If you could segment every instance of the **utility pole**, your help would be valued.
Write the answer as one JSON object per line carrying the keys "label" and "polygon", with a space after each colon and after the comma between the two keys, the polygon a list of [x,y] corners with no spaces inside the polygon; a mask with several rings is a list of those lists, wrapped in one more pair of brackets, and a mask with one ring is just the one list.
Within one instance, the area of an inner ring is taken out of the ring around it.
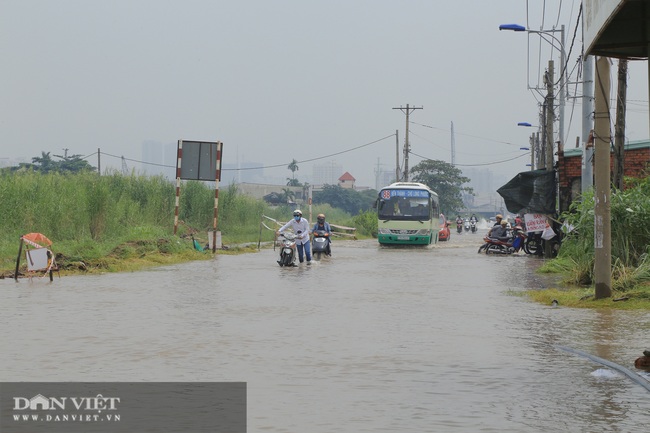
{"label": "utility pole", "polygon": [[594,267],[595,299],[610,298],[612,293],[611,274],[611,220],[610,197],[610,145],[611,141],[610,130],[610,112],[609,108],[610,82],[610,69],[609,58],[603,57],[598,57],[596,64],[594,132],[595,150],[594,170],[595,176],[594,242],[595,254]]}
{"label": "utility pole", "polygon": [[614,160],[614,173],[613,186],[622,191],[624,187],[624,163],[625,153],[624,149],[626,122],[626,97],[627,81],[628,59],[619,59],[618,66],[618,86],[615,133]]}
{"label": "utility pole", "polygon": [[[546,113],[546,131],[545,154],[545,169],[548,171],[552,171],[554,167],[553,136],[554,108],[554,64],[553,60],[549,60],[548,69],[545,75],[545,83],[547,87],[547,95],[545,99]],[[546,258],[552,258],[552,244],[550,241],[546,241],[544,254]],[[554,188],[557,188],[554,181]]]}
{"label": "utility pole", "polygon": [[411,112],[417,109],[423,109],[423,107],[410,107],[408,103],[405,108],[400,106],[401,107],[395,107],[392,109],[398,109],[405,113],[406,117],[405,141],[404,148],[404,160],[403,181],[408,182],[409,173],[408,166],[408,156],[410,151],[409,144],[409,116]]}
{"label": "utility pole", "polygon": [[532,133],[529,139],[529,145],[531,156],[531,170],[532,172],[535,168],[535,133]]}
{"label": "utility pole", "polygon": [[547,95],[545,99],[546,111],[546,125],[545,160],[545,168],[552,171],[554,163],[553,134],[554,112],[554,60],[549,60],[547,72],[545,76],[545,81],[547,88]]}
{"label": "utility pole", "polygon": [[547,104],[546,99],[542,105],[540,113],[541,137],[541,141],[538,141],[539,147],[537,168],[539,169],[546,168],[546,154],[547,138],[546,140],[547,132],[547,114]]}
{"label": "utility pole", "polygon": [[98,164],[97,168],[98,172],[98,175],[101,176],[101,151],[99,147],[97,153],[98,160]]}
{"label": "utility pole", "polygon": [[583,92],[582,115],[582,132],[583,154],[581,184],[581,191],[583,194],[590,190],[593,186],[593,165],[594,149],[588,138],[592,135],[593,127],[594,97],[594,56],[585,56],[583,63],[583,81],[582,86]]}
{"label": "utility pole", "polygon": [[456,163],[455,139],[454,130],[454,125],[452,120],[451,125],[451,165],[455,167]]}
{"label": "utility pole", "polygon": [[399,139],[398,130],[396,130],[396,135],[395,133],[396,139],[396,169],[395,176],[396,174],[395,182],[399,182],[400,180],[400,174],[399,153]]}

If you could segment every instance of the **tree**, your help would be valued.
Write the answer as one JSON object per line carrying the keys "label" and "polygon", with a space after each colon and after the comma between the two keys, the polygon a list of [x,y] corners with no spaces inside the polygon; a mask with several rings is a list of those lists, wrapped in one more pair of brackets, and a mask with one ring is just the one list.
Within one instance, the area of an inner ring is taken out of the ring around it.
{"label": "tree", "polygon": [[295,200],[295,192],[289,188],[283,188],[282,191],[281,197],[283,203],[287,203],[292,202]]}
{"label": "tree", "polygon": [[295,171],[299,170],[298,163],[299,162],[295,159],[293,159],[291,163],[288,165],[288,169],[292,172],[292,179],[296,178],[295,177]]}
{"label": "tree", "polygon": [[52,160],[51,155],[50,157],[50,152],[41,152],[41,157],[33,157],[32,160],[33,168],[37,171],[44,173],[47,173],[51,171],[56,171],[56,162]]}
{"label": "tree", "polygon": [[53,155],[62,160],[57,162],[57,171],[62,172],[72,172],[74,173],[84,171],[94,171],[95,167],[91,166],[86,160],[81,159],[81,155],[62,156],[58,155]]}
{"label": "tree", "polygon": [[287,178],[287,186],[301,186],[301,184],[298,179],[292,178]]}
{"label": "tree", "polygon": [[62,173],[76,173],[84,171],[93,171],[97,169],[91,165],[79,155],[64,156],[54,155],[53,156],[60,159],[60,161],[56,161],[50,156],[50,152],[41,152],[41,156],[31,158],[33,159],[31,164],[21,163],[16,167],[10,167],[10,172],[14,172],[19,170],[30,169],[36,172],[45,173],[55,172]]}
{"label": "tree", "polygon": [[440,202],[440,206],[443,213],[448,213],[463,208],[462,192],[466,192],[473,195],[473,188],[462,185],[468,183],[472,180],[463,176],[461,170],[448,163],[438,160],[425,160],[410,168],[414,181],[422,183],[426,185],[438,194]]}
{"label": "tree", "polygon": [[327,203],[334,207],[342,209],[351,214],[356,215],[361,211],[365,211],[372,208],[376,198],[377,192],[373,190],[367,190],[362,194],[355,190],[344,188],[338,185],[325,185],[321,191],[315,191],[313,199],[314,203]]}

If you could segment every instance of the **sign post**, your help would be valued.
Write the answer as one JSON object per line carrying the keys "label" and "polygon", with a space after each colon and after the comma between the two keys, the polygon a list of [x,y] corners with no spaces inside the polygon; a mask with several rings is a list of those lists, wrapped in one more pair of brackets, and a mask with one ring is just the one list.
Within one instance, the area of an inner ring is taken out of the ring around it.
{"label": "sign post", "polygon": [[176,193],[174,227],[174,233],[176,235],[179,221],[180,193],[181,180],[186,180],[215,181],[215,193],[213,223],[212,238],[212,251],[216,251],[218,211],[218,201],[219,183],[221,176],[221,167],[223,143],[219,141],[215,142],[178,140],[176,180]]}

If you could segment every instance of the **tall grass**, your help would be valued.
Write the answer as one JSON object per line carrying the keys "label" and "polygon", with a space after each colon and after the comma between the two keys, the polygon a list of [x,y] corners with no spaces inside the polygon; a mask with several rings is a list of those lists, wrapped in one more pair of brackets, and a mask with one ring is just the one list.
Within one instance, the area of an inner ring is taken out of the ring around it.
{"label": "tall grass", "polygon": [[[610,203],[611,221],[611,249],[614,285],[624,288],[647,281],[647,269],[650,265],[648,258],[648,250],[650,243],[650,178],[636,180],[635,186],[624,191],[612,190]],[[594,194],[590,192],[583,196],[581,201],[573,203],[570,210],[563,215],[564,220],[575,229],[566,235],[559,253],[559,259],[552,267],[565,268],[572,276],[572,282],[586,284],[593,282],[594,252]]]}
{"label": "tall grass", "polygon": [[[20,236],[30,232],[41,232],[55,242],[55,251],[65,250],[66,256],[81,259],[86,255],[97,257],[107,254],[124,242],[161,239],[172,237],[176,193],[175,184],[161,177],[125,176],[116,172],[100,176],[95,173],[61,174],[55,173],[44,174],[27,171],[0,174],[0,267],[9,270],[15,261]],[[264,228],[260,231],[262,214],[283,222],[290,220],[293,208],[287,206],[271,207],[263,201],[242,194],[232,185],[221,188],[219,192],[217,229],[221,231],[224,244],[233,243],[256,242],[261,236],[262,241],[273,240],[273,231]],[[179,236],[191,232],[198,240],[207,240],[207,232],[213,228],[215,193],[207,184],[197,181],[185,181],[180,188]],[[342,225],[357,226],[359,216],[354,217],[339,209],[326,205],[319,205],[312,208],[314,218],[317,213],[326,213],[328,221]],[[376,228],[376,221],[369,223],[366,215],[364,222],[372,226],[366,230],[365,226],[359,228],[360,235],[371,235],[367,231]],[[307,217],[308,209],[302,209]]]}

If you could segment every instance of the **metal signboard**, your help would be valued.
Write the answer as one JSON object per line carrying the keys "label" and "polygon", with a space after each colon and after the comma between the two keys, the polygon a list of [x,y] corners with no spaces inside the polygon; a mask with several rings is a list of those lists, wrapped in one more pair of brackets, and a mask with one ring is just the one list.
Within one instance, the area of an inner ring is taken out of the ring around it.
{"label": "metal signboard", "polygon": [[213,142],[193,141],[179,140],[177,167],[180,179],[185,180],[216,181],[215,179],[220,180],[221,174],[221,158],[222,142]]}

